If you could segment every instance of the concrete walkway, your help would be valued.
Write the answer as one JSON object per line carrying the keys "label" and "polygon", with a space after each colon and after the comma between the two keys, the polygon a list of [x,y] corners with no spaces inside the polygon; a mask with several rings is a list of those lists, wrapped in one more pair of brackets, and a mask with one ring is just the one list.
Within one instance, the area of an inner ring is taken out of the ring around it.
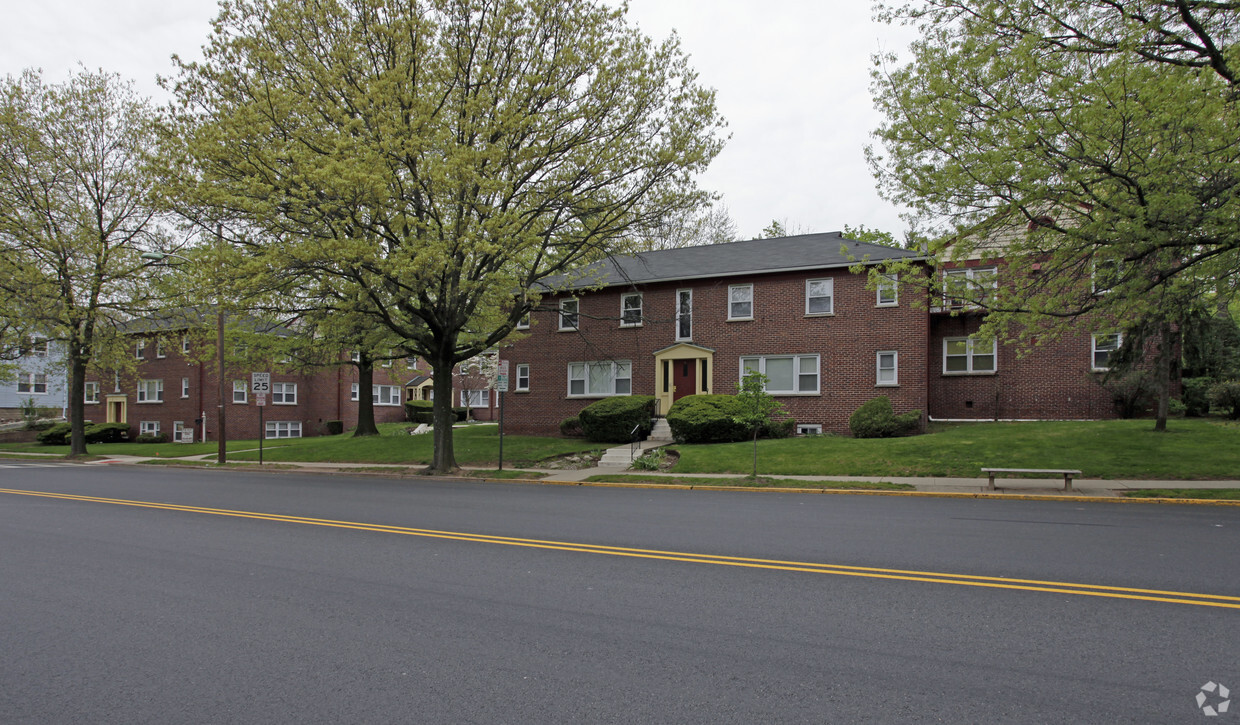
{"label": "concrete walkway", "polygon": [[[1002,494],[1116,497],[1123,490],[1173,488],[1224,489],[1240,488],[1240,480],[1183,481],[1179,480],[1129,480],[1073,479],[1073,491],[1064,492],[1062,478],[1045,479],[1009,478],[996,480],[996,493]],[[761,474],[765,477],[819,483],[828,489],[833,482],[848,483],[871,482],[899,483],[914,486],[917,491],[977,494],[988,493],[986,477],[967,478],[955,477],[903,477],[809,476]],[[597,467],[574,470],[544,469],[523,467],[519,470],[542,474],[541,482],[568,483],[583,482],[591,476],[625,474],[683,479],[704,478],[735,478],[739,481],[747,477],[743,474],[697,474],[665,473]],[[338,471],[350,474],[364,468],[375,472],[390,468],[394,473],[422,468],[418,465],[402,464],[298,462],[277,461],[266,464],[281,469],[293,468],[323,472]],[[209,453],[177,458],[116,455],[88,462],[83,465],[136,464],[149,460],[194,463],[214,460],[217,454]],[[462,474],[468,477],[472,471],[482,478],[495,469],[488,467],[462,467]],[[257,461],[235,461],[234,463],[258,466]],[[30,455],[29,460],[45,459],[44,455]]]}

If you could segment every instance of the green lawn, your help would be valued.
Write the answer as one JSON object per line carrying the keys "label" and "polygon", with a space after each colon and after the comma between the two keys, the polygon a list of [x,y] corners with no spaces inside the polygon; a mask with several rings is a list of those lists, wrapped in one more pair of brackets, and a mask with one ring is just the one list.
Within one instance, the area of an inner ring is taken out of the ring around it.
{"label": "green lawn", "polygon": [[[412,436],[405,434],[408,424],[380,424],[381,436],[354,438],[348,433],[337,436],[266,441],[264,455],[264,461],[345,462],[423,465],[431,463],[433,439],[430,434]],[[505,467],[529,466],[543,459],[569,453],[600,448],[599,444],[577,439],[505,435],[504,440]],[[499,428],[493,424],[454,428],[454,449],[457,464],[478,466],[498,464]],[[236,460],[258,460],[257,449],[229,456]]]}
{"label": "green lawn", "polygon": [[[1240,479],[1240,425],[1212,420],[1170,420],[1168,433],[1155,433],[1149,420],[1070,422],[992,423],[937,425],[926,435],[892,439],[857,439],[829,436],[759,441],[759,473],[765,475],[941,476],[978,477],[982,467],[1039,468],[1072,468],[1081,470],[1085,478],[1180,480]],[[672,473],[749,473],[752,469],[752,443],[677,446],[681,456]]]}
{"label": "green lawn", "polygon": [[604,474],[587,477],[586,482],[641,483],[711,487],[784,488],[796,488],[860,490],[916,490],[914,485],[877,482],[835,482],[809,481],[797,479],[783,479],[760,476],[755,480],[747,477],[738,478],[690,477],[662,476],[635,474]]}
{"label": "green lawn", "polygon": [[1223,500],[1235,500],[1240,501],[1240,489],[1148,489],[1125,491],[1124,496],[1134,498],[1161,498],[1184,499]]}
{"label": "green lawn", "polygon": [[[353,438],[351,431],[341,435],[264,441],[263,461],[268,462],[293,461],[429,465],[432,455],[432,438],[430,434],[415,436],[406,435],[407,423],[379,424],[382,436]],[[600,444],[577,439],[568,439],[505,435],[504,440],[505,468],[533,465],[543,459],[568,453],[601,448]],[[499,436],[497,425],[481,425],[454,428],[454,445],[457,463],[461,465],[493,466],[498,463]],[[95,456],[126,454],[140,456],[179,457],[214,453],[219,449],[216,442],[187,444],[166,443],[160,444],[117,443],[88,445],[88,454]],[[258,440],[228,441],[229,460],[258,461]],[[49,446],[36,443],[12,443],[0,445],[0,451],[50,453],[67,456],[70,446]]]}

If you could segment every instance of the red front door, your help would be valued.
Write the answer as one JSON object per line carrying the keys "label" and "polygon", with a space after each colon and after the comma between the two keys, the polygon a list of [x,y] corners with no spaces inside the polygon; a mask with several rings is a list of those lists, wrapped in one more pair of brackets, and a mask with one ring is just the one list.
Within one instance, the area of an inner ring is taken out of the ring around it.
{"label": "red front door", "polygon": [[694,395],[697,391],[696,376],[697,360],[672,360],[672,366],[673,402],[687,395]]}

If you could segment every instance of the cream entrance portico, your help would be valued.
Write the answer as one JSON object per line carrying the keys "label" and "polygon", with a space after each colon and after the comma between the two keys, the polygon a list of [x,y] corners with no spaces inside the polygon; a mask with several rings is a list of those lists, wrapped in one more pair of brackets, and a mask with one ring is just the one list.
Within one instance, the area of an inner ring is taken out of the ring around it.
{"label": "cream entrance portico", "polygon": [[679,343],[654,353],[656,369],[656,396],[658,400],[658,410],[660,414],[665,414],[676,400],[687,395],[711,393],[713,387],[711,383],[714,370],[714,350],[688,343]]}

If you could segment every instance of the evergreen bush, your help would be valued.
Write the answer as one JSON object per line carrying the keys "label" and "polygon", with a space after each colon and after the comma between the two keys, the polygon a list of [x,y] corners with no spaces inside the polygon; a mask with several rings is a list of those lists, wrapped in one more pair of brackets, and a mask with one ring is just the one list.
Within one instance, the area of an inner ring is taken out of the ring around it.
{"label": "evergreen bush", "polygon": [[108,443],[123,442],[129,440],[130,426],[126,423],[100,423],[85,426],[84,433],[86,443],[90,444],[97,443]]}
{"label": "evergreen bush", "polygon": [[1215,383],[1210,389],[1210,401],[1212,405],[1226,410],[1228,417],[1234,420],[1240,419],[1240,380],[1227,380]]}
{"label": "evergreen bush", "polygon": [[1210,404],[1210,388],[1216,381],[1209,377],[1183,378],[1182,383],[1183,387],[1182,400],[1185,407],[1185,415],[1189,417],[1201,417],[1209,414]]}
{"label": "evergreen bush", "polygon": [[433,401],[414,400],[405,402],[405,409],[407,420],[411,422],[418,423],[433,424]]}
{"label": "evergreen bush", "polygon": [[559,427],[561,435],[567,437],[580,437],[584,436],[580,419],[577,415],[565,419],[560,423]]}
{"label": "evergreen bush", "polygon": [[855,438],[876,438],[891,437],[913,431],[919,426],[921,419],[921,411],[915,410],[896,416],[888,396],[879,396],[862,405],[849,418],[849,428]]}
{"label": "evergreen bush", "polygon": [[683,397],[675,402],[667,414],[667,420],[676,441],[687,443],[707,443],[740,441],[749,438],[751,431],[733,419],[742,413],[734,395],[700,394]]}
{"label": "evergreen bush", "polygon": [[67,422],[58,423],[47,429],[39,433],[35,438],[39,443],[47,445],[64,445],[68,443],[67,439],[71,432],[71,424]]}
{"label": "evergreen bush", "polygon": [[622,443],[632,441],[632,432],[635,427],[639,429],[637,434],[639,438],[645,438],[653,428],[653,414],[656,400],[653,396],[632,395],[605,398],[588,405],[580,412],[579,417],[582,429],[587,439],[597,442],[611,442]]}

